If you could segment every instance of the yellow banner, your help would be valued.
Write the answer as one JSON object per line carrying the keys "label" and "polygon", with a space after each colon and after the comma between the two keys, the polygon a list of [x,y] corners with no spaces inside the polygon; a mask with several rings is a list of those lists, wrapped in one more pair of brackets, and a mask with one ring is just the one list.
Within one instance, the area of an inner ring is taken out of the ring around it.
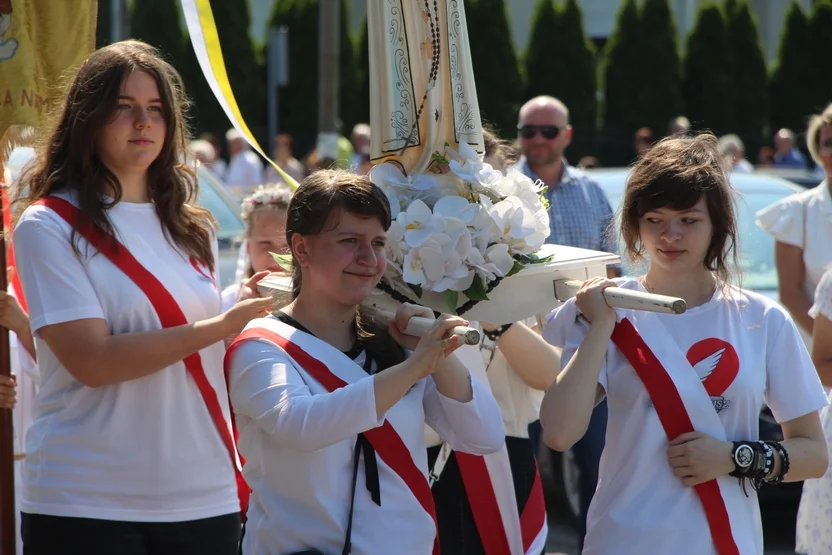
{"label": "yellow banner", "polygon": [[297,182],[277,165],[263,150],[249,129],[242,116],[230,85],[219,41],[216,23],[214,19],[209,0],[181,0],[182,7],[191,41],[202,71],[214,94],[234,127],[239,131],[254,150],[273,166],[288,185],[294,190],[298,187]]}
{"label": "yellow banner", "polygon": [[10,125],[37,125],[45,114],[58,100],[62,78],[67,70],[82,62],[94,49],[97,12],[97,0],[0,0],[0,137]]}

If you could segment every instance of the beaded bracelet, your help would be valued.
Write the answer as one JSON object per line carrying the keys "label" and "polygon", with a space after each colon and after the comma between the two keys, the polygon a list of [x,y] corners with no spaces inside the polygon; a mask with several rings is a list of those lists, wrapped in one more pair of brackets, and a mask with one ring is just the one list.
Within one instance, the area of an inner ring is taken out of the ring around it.
{"label": "beaded bracelet", "polygon": [[752,485],[758,491],[764,482],[769,483],[765,478],[772,473],[774,466],[774,451],[770,445],[767,442],[760,441],[756,442],[765,450],[765,464],[764,468],[760,470],[756,476],[751,479]]}
{"label": "beaded bracelet", "polygon": [[484,331],[484,335],[490,339],[491,341],[495,341],[509,329],[512,325],[512,323],[508,323],[510,324],[505,324],[494,330],[488,331]]}
{"label": "beaded bracelet", "polygon": [[766,480],[766,483],[773,484],[783,483],[790,468],[790,462],[788,453],[781,443],[777,441],[766,441],[766,444],[779,452],[781,461],[780,470],[778,475]]}

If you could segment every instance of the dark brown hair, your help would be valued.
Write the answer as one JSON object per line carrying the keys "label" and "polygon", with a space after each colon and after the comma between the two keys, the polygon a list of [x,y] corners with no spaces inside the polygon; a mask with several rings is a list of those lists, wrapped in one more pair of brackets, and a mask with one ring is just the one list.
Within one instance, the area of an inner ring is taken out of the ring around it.
{"label": "dark brown hair", "polygon": [[[377,218],[387,232],[392,221],[389,201],[383,191],[371,182],[367,176],[358,175],[346,170],[317,170],[302,181],[292,197],[287,214],[286,237],[290,250],[294,234],[306,236],[315,235],[337,226],[337,220],[343,212],[366,218]],[[389,334],[386,323],[379,319],[376,311],[360,306],[356,313],[356,335],[364,345],[368,355],[376,364],[379,371],[399,363],[406,359],[404,350]],[[297,298],[302,288],[301,271],[293,257],[293,282],[292,299]]]}
{"label": "dark brown hair", "polygon": [[645,253],[640,238],[639,226],[641,218],[650,211],[663,208],[682,211],[691,208],[704,196],[713,228],[713,235],[703,263],[708,270],[714,271],[723,283],[728,283],[730,275],[728,261],[738,271],[736,248],[737,225],[731,188],[726,177],[717,148],[717,139],[713,134],[705,133],[692,136],[672,136],[659,141],[635,164],[628,180],[622,205],[621,232],[627,254],[634,260],[641,260]]}
{"label": "dark brown hair", "polygon": [[517,149],[510,143],[499,138],[494,132],[487,128],[483,128],[484,152],[484,157],[495,157],[507,168],[513,165],[519,157]]}
{"label": "dark brown hair", "polygon": [[[39,148],[37,159],[21,179],[21,190],[26,194],[17,199],[16,221],[28,206],[56,192],[75,191],[81,211],[89,221],[113,236],[114,231],[106,211],[121,199],[122,189],[117,176],[99,159],[95,146],[98,133],[112,120],[124,80],[132,71],[144,71],[155,79],[161,98],[166,131],[162,149],[148,169],[149,195],[155,205],[155,210],[172,242],[186,254],[195,256],[211,268],[214,263],[210,240],[214,219],[208,211],[194,205],[197,199],[198,187],[195,171],[185,163],[188,136],[184,113],[186,103],[179,75],[152,47],[142,42],[130,40],[116,43],[96,51],[84,61],[71,83],[50,132],[44,135],[44,144]],[[73,250],[78,253],[77,226],[72,235]],[[110,193],[115,197],[111,203],[101,196]]]}

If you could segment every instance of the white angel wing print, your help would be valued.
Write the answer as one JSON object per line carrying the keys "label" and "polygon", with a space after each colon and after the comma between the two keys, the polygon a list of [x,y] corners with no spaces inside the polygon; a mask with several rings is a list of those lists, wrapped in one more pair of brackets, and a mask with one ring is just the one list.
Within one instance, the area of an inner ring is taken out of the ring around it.
{"label": "white angel wing print", "polygon": [[712,354],[697,363],[693,366],[699,377],[703,381],[711,374],[718,364],[722,356],[726,349],[722,348]]}

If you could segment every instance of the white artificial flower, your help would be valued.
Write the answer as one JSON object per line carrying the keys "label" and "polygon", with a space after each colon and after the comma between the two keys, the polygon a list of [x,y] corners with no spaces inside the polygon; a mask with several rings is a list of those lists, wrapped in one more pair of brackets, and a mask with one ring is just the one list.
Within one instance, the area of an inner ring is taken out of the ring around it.
{"label": "white artificial flower", "polygon": [[404,242],[404,227],[400,222],[393,220],[387,232],[386,253],[388,264],[393,263],[399,267],[404,259],[404,253],[408,246]]}
{"label": "white artificial flower", "polygon": [[450,171],[462,179],[467,182],[479,182],[478,175],[483,169],[483,163],[480,155],[468,144],[464,142],[459,144],[459,151],[457,152],[446,146],[446,155],[449,160],[449,165]]}
{"label": "white artificial flower", "polygon": [[481,205],[469,202],[468,199],[454,195],[441,197],[433,207],[433,213],[441,216],[445,218],[456,218],[467,224],[471,224],[479,215],[481,211]]}
{"label": "white artificial flower", "polygon": [[509,252],[509,245],[504,243],[499,243],[491,246],[484,250],[484,253],[478,250],[472,250],[469,263],[476,267],[487,284],[498,277],[505,277],[514,265],[514,261]]}
{"label": "white artificial flower", "polygon": [[440,215],[434,215],[429,207],[421,200],[417,199],[410,203],[406,211],[398,213],[397,221],[404,226],[404,241],[411,248],[420,246],[429,238],[433,235],[444,230],[445,226],[445,219]]}
{"label": "white artificial flower", "polygon": [[490,211],[491,216],[501,231],[504,238],[508,240],[521,240],[535,232],[537,228],[537,220],[533,212],[527,208],[523,202],[516,197],[509,197],[493,205]]}
{"label": "white artificial flower", "polygon": [[435,180],[431,174],[405,175],[398,166],[392,163],[385,162],[374,167],[368,175],[372,183],[382,188],[389,187],[394,187],[400,189],[408,189],[420,191],[426,191],[434,186]]}
{"label": "white artificial flower", "polygon": [[445,272],[445,256],[441,242],[450,243],[450,239],[444,235],[439,233],[430,237],[418,246],[410,249],[405,256],[402,270],[402,277],[406,283],[421,286],[428,289],[432,289],[433,285],[443,277]]}

